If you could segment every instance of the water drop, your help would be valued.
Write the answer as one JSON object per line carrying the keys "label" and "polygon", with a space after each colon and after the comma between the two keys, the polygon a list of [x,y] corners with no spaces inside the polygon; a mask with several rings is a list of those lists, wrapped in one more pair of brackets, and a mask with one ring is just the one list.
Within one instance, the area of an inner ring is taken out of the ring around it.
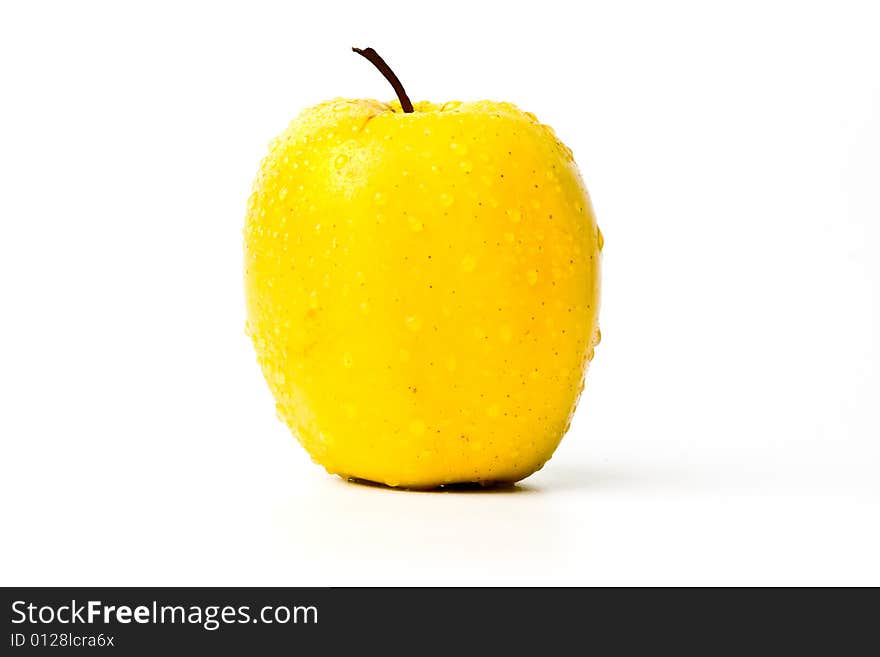
{"label": "water drop", "polygon": [[334,165],[337,170],[343,169],[349,160],[348,156],[344,154],[339,154],[334,161]]}

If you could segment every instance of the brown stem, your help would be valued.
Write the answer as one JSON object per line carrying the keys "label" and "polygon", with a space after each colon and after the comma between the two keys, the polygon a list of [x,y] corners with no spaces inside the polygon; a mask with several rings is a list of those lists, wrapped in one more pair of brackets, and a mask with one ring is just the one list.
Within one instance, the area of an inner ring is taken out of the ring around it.
{"label": "brown stem", "polygon": [[404,113],[412,113],[414,110],[412,104],[401,83],[395,74],[387,64],[377,52],[371,48],[362,49],[353,47],[352,50],[369,60],[383,75],[392,86],[399,100]]}

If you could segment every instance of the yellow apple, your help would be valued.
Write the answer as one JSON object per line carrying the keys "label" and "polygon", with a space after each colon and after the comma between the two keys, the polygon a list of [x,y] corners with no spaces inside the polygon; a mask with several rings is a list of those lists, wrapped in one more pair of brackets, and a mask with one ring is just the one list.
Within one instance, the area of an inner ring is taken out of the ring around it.
{"label": "yellow apple", "polygon": [[359,51],[378,65],[399,94],[396,102],[336,99],[307,109],[273,143],[259,170],[248,206],[245,233],[247,328],[279,413],[312,457],[332,474],[400,487],[427,488],[470,481],[485,484],[518,481],[540,468],[552,455],[569,426],[599,334],[598,315],[602,238],[581,176],[570,152],[550,128],[508,102],[411,103],[396,78],[373,50]]}

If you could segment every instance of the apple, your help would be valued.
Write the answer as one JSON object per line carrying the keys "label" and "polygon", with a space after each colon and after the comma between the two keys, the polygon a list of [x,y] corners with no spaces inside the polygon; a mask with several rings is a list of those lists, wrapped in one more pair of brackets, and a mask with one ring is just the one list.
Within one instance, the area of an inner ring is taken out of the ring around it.
{"label": "apple", "polygon": [[537,470],[550,458],[569,426],[599,334],[598,319],[602,239],[587,192],[569,148],[532,115],[507,102],[411,102],[397,78],[373,49],[356,50],[379,68],[399,95],[395,102],[335,99],[304,110],[274,142],[260,167],[248,205],[244,235],[247,329],[281,417],[315,461],[341,477],[417,489],[467,483],[490,484],[516,482]]}

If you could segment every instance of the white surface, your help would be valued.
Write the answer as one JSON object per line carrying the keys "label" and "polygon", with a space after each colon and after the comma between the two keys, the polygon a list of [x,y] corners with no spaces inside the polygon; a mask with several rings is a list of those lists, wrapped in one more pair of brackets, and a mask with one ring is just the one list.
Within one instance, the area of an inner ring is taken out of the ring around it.
{"label": "white surface", "polygon": [[[0,308],[0,522],[0,584],[54,584],[880,584],[880,440],[877,319],[880,204],[880,19],[873,3],[544,3],[524,5],[468,3],[239,3],[239,7],[170,3],[4,3],[0,12]],[[346,484],[315,467],[279,421],[243,330],[241,227],[251,181],[268,142],[303,107],[334,96],[390,98],[391,90],[368,64],[347,50],[357,43],[383,52],[415,99],[507,99],[535,113],[574,148],[606,236],[603,336],[573,428],[548,466],[513,492],[416,494]]]}

